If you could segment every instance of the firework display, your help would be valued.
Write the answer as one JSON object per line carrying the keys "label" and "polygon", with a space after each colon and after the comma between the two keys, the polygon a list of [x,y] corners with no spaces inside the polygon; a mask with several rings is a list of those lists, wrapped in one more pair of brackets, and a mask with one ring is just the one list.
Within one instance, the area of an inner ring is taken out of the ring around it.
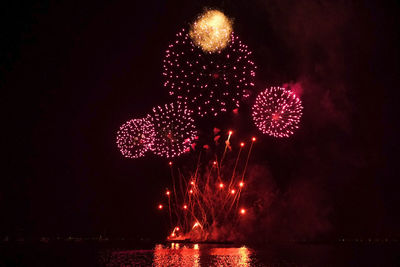
{"label": "firework display", "polygon": [[208,10],[201,14],[191,27],[189,34],[193,41],[195,45],[199,46],[203,51],[208,52],[214,52],[219,51],[223,49],[227,46],[230,41],[230,37],[232,32],[232,21],[228,18],[221,12],[217,10]]}
{"label": "firework display", "polygon": [[176,157],[189,150],[197,135],[197,131],[192,116],[193,112],[180,102],[176,102],[167,104],[153,108],[153,112],[150,118],[155,130],[154,141],[151,146],[151,150],[156,154],[168,158]]}
{"label": "firework display", "polygon": [[251,57],[251,53],[246,45],[241,42],[238,37],[232,33],[230,36],[230,43],[225,49],[214,53],[205,53],[193,43],[187,31],[183,28],[176,36],[176,40],[167,48],[163,64],[163,73],[164,80],[163,85],[169,90],[169,94],[176,99],[185,103],[199,116],[210,115],[217,116],[220,112],[224,112],[238,108],[242,99],[249,96],[249,91],[253,90],[256,66]]}
{"label": "firework display", "polygon": [[138,158],[144,156],[145,152],[152,146],[154,136],[154,128],[148,117],[140,119],[133,119],[128,121],[121,126],[118,131],[116,140],[117,146],[124,157],[131,158]]}
{"label": "firework display", "polygon": [[292,92],[280,87],[272,87],[260,93],[257,97],[252,109],[252,113],[253,121],[260,131],[274,137],[288,137],[294,133],[293,131],[298,128],[303,108],[300,99]]}
{"label": "firework display", "polygon": [[[205,159],[206,163],[201,163],[201,153],[199,156],[198,162],[194,170],[187,175],[179,171],[179,176],[174,176],[174,167],[170,163],[172,178],[172,191],[167,190],[165,194],[165,204],[158,205],[160,212],[163,205],[169,207],[164,211],[168,213],[170,220],[171,232],[168,239],[173,240],[180,240],[189,239],[192,241],[209,241],[222,240],[228,238],[227,236],[222,236],[220,229],[234,229],[241,217],[246,215],[246,209],[241,203],[241,197],[245,188],[245,176],[248,162],[255,139],[252,139],[251,143],[247,151],[247,156],[243,154],[245,149],[245,145],[238,145],[238,152],[226,152],[232,132],[230,131],[225,143],[225,150],[219,159],[216,154],[214,159],[210,160]],[[229,156],[233,154],[237,154],[232,158]]]}

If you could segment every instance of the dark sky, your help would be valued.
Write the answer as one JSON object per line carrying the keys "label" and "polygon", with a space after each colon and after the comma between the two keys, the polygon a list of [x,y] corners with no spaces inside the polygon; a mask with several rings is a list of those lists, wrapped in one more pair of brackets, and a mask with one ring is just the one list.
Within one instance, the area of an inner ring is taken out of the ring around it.
{"label": "dark sky", "polygon": [[167,161],[153,156],[135,160],[123,159],[115,144],[115,134],[120,125],[130,119],[144,116],[153,106],[170,102],[161,80],[161,64],[165,50],[178,30],[188,25],[205,6],[219,8],[234,19],[234,30],[253,51],[258,68],[256,85],[259,91],[268,86],[290,84],[299,94],[305,107],[300,130],[288,140],[277,140],[260,134],[248,121],[245,104],[241,120],[224,122],[214,121],[212,127],[242,129],[243,135],[255,133],[259,140],[254,152],[254,162],[269,170],[277,191],[284,196],[299,195],[305,204],[298,208],[319,213],[301,212],[300,221],[307,222],[310,216],[317,221],[322,220],[331,226],[326,229],[329,236],[399,236],[399,188],[397,123],[398,117],[396,98],[399,87],[399,67],[398,4],[390,1],[384,4],[379,1],[327,1],[148,1],[97,1],[93,4],[76,1],[31,1],[27,4],[17,1],[1,2],[0,73],[1,102],[3,119],[3,173],[0,184],[0,236],[11,235],[37,236],[46,235],[94,235],[105,232],[110,235],[159,237],[165,234],[163,219],[154,208],[169,182]]}

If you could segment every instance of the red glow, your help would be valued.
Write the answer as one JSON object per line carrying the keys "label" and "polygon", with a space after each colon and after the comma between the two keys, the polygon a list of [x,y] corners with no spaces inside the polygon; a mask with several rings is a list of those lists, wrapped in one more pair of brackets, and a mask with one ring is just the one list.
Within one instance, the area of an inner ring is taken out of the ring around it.
{"label": "red glow", "polygon": [[216,165],[217,163],[218,162],[214,161],[213,164]]}
{"label": "red glow", "polygon": [[170,191],[167,190],[166,193],[167,197],[168,196],[170,195]]}
{"label": "red glow", "polygon": [[187,205],[184,205],[183,208],[186,209],[187,209]]}
{"label": "red glow", "polygon": [[190,190],[189,193],[192,194],[193,192],[193,190]]}
{"label": "red glow", "polygon": [[169,164],[171,167],[173,165],[172,161],[170,161]]}
{"label": "red glow", "polygon": [[272,114],[272,120],[279,120],[280,117],[279,114]]}
{"label": "red glow", "polygon": [[175,233],[171,233],[171,237],[174,237],[175,235]]}
{"label": "red glow", "polygon": [[242,183],[241,181],[239,184],[240,187],[243,187],[244,185],[243,181]]}
{"label": "red glow", "polygon": [[221,182],[219,185],[220,188],[223,188],[224,186],[223,182],[222,184]]}
{"label": "red glow", "polygon": [[233,131],[231,129],[229,132],[229,135],[232,135],[233,133]]}
{"label": "red glow", "polygon": [[242,142],[240,144],[241,147],[244,147],[245,144]]}
{"label": "red glow", "polygon": [[233,189],[231,190],[231,194],[235,194],[236,191]]}
{"label": "red glow", "polygon": [[193,185],[194,185],[194,181],[191,181],[190,184]]}
{"label": "red glow", "polygon": [[175,230],[178,231],[181,229],[179,227],[175,227]]}
{"label": "red glow", "polygon": [[163,205],[160,204],[158,207],[158,209],[161,209],[159,210],[163,209]]}
{"label": "red glow", "polygon": [[252,137],[252,140],[253,142],[257,140],[256,139],[255,137]]}
{"label": "red glow", "polygon": [[243,216],[246,212],[246,210],[242,208],[240,211],[240,212]]}

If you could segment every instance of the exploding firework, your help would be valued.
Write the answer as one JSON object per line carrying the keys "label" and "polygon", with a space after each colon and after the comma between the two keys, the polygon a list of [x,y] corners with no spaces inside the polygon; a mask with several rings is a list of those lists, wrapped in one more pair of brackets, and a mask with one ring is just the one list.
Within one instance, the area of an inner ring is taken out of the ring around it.
{"label": "exploding firework", "polygon": [[153,112],[150,118],[155,130],[154,142],[152,144],[151,149],[155,154],[169,158],[178,156],[185,152],[189,151],[192,143],[194,142],[197,136],[197,131],[192,116],[192,111],[180,102],[175,102],[173,103],[167,104],[162,107],[160,106],[153,108]]}
{"label": "exploding firework", "polygon": [[303,108],[300,99],[292,92],[280,87],[272,87],[260,93],[257,97],[252,109],[253,121],[260,131],[274,137],[289,137],[298,126],[302,113]]}
{"label": "exploding firework", "polygon": [[224,50],[213,53],[205,53],[192,42],[188,33],[183,29],[176,35],[177,39],[167,48],[163,64],[163,73],[164,81],[163,85],[169,90],[170,95],[176,97],[177,100],[186,103],[194,112],[202,117],[209,114],[216,116],[221,112],[224,112],[238,108],[242,99],[248,97],[250,91],[254,86],[255,69],[257,68],[251,58],[251,53],[246,45],[242,44],[238,37],[231,33],[230,38],[231,42]]}
{"label": "exploding firework", "polygon": [[144,156],[145,152],[152,146],[154,135],[155,137],[154,128],[148,117],[146,118],[129,120],[120,127],[117,133],[116,143],[122,155],[128,158],[138,158]]}
{"label": "exploding firework", "polygon": [[[245,146],[238,145],[238,152],[231,152],[227,150],[231,133],[229,133],[223,154],[220,157],[216,155],[209,157],[200,153],[195,169],[187,174],[183,172],[179,171],[176,177],[174,167],[170,164],[172,179],[172,189],[169,194],[165,196],[168,208],[169,217],[172,231],[169,235],[168,239],[172,240],[181,239],[189,239],[192,241],[215,241],[228,240],[232,237],[229,233],[235,230],[241,217],[245,216],[246,211],[241,200],[245,186],[244,180],[249,158],[251,153],[254,141],[248,146],[247,155],[244,152]],[[232,158],[229,157],[229,153],[237,154]]]}
{"label": "exploding firework", "polygon": [[223,49],[227,46],[230,41],[230,37],[232,32],[232,21],[228,18],[221,12],[217,10],[208,10],[201,14],[191,27],[189,34],[195,44],[200,47],[203,51],[208,52],[214,52],[219,51]]}

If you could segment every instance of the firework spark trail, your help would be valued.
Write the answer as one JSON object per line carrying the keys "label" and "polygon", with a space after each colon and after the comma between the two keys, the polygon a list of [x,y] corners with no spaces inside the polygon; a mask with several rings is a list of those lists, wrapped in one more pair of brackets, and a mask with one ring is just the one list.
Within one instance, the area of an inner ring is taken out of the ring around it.
{"label": "firework spark trail", "polygon": [[222,156],[221,159],[219,166],[221,167],[222,165],[223,160],[225,157],[227,149],[230,143],[228,142],[230,142],[230,138],[233,132],[234,131],[229,131],[229,134],[227,140],[225,142],[226,146],[225,144],[225,148]]}
{"label": "firework spark trail", "polygon": [[[174,201],[169,203],[169,207],[173,210],[175,224],[170,223],[173,230],[168,239],[181,239],[188,238],[195,240],[207,240],[212,237],[219,228],[232,227],[237,223],[238,218],[246,213],[245,209],[241,208],[240,213],[237,208],[241,200],[241,194],[244,184],[244,177],[255,138],[253,138],[246,157],[241,156],[243,153],[244,143],[240,144],[239,149],[235,157],[229,159],[225,167],[218,164],[218,157],[211,158],[211,161],[204,165],[202,164],[203,158],[201,152],[196,161],[193,172],[186,178],[181,172],[178,167],[179,176],[177,181],[170,163],[173,187],[176,187],[178,182],[181,188],[181,192],[180,196],[174,196]],[[238,168],[241,163],[246,158],[246,164],[243,171],[238,172]],[[225,158],[228,159],[228,155],[233,155],[224,149]],[[232,132],[230,130],[227,140],[229,142]],[[179,227],[180,231],[175,231],[175,227]],[[178,192],[175,188],[174,195]],[[226,147],[228,146],[228,142],[226,142]],[[236,206],[236,210],[232,208]]]}

